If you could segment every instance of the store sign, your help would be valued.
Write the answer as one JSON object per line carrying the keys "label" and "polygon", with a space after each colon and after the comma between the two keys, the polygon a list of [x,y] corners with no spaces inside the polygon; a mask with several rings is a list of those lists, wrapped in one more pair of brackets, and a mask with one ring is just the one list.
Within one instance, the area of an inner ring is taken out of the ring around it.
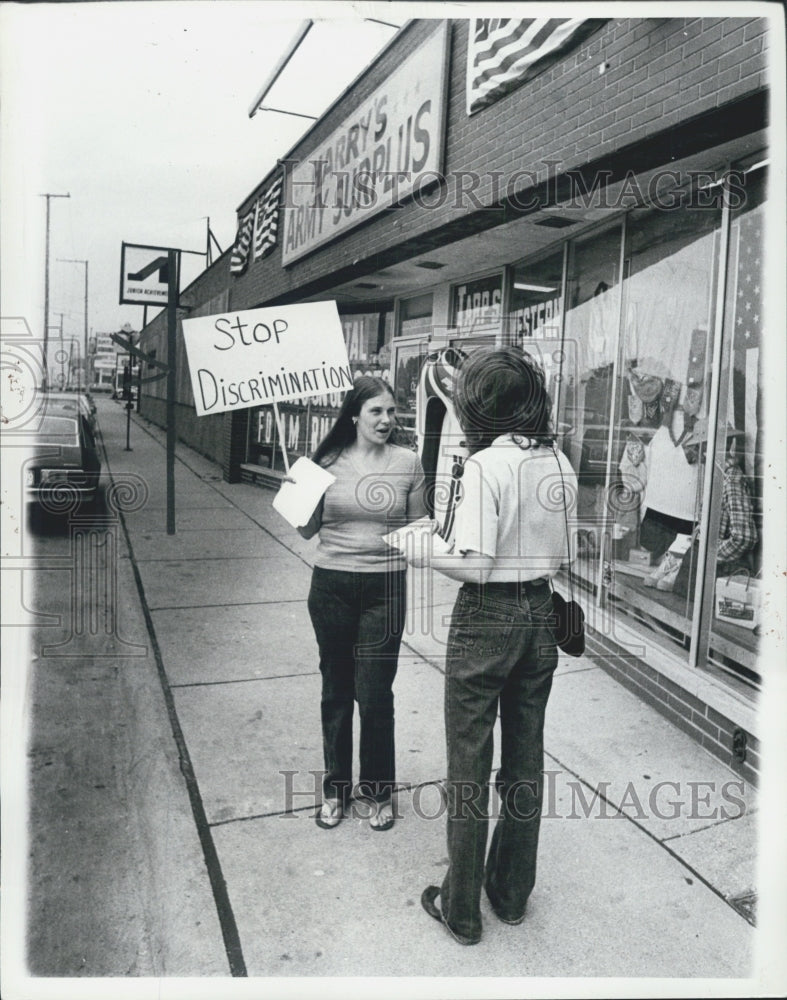
{"label": "store sign", "polygon": [[345,120],[311,155],[288,172],[282,255],[284,265],[290,264],[321,245],[403,199],[422,186],[433,183],[442,168],[445,121],[448,27],[445,23]]}
{"label": "store sign", "polygon": [[523,305],[515,311],[516,323],[516,333],[520,338],[539,337],[555,337],[559,332],[562,308],[562,299],[558,296],[544,301]]}
{"label": "store sign", "polygon": [[131,244],[122,242],[121,249],[120,295],[120,304],[138,304],[154,306],[166,306],[168,301],[169,273],[168,261],[169,249]]}
{"label": "store sign", "polygon": [[325,301],[265,308],[183,320],[182,324],[197,414],[202,415],[346,391],[353,386],[353,377],[335,301]]}
{"label": "store sign", "polygon": [[499,325],[501,316],[502,294],[502,278],[500,274],[455,286],[454,291],[454,321],[459,335],[466,335]]}

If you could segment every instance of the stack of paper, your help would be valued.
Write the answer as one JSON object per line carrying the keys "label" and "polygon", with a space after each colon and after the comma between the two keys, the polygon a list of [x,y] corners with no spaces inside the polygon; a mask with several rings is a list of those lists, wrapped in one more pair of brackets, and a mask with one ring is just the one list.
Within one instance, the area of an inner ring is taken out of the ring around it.
{"label": "stack of paper", "polygon": [[322,497],[335,478],[330,472],[306,458],[300,458],[290,467],[289,476],[294,482],[284,482],[273,500],[273,508],[279,513],[294,527],[302,527],[306,525]]}
{"label": "stack of paper", "polygon": [[435,533],[435,521],[428,517],[424,517],[391,532],[382,538],[386,543],[400,550],[404,555],[426,552],[433,554],[444,554],[449,551],[448,546],[442,538]]}

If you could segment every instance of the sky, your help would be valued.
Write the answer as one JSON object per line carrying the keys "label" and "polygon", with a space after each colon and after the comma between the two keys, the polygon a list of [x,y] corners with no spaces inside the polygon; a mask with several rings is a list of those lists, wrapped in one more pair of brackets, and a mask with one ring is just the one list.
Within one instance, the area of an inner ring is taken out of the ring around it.
{"label": "sky", "polygon": [[[255,0],[122,0],[118,2],[10,3],[0,4],[0,87],[3,105],[0,159],[2,263],[0,315],[25,317],[34,335],[43,333],[46,214],[45,193],[71,195],[50,200],[50,337],[63,334],[81,339],[84,331],[84,288],[88,274],[88,332],[109,332],[142,326],[144,307],[118,304],[121,242],[205,251],[207,218],[223,251],[234,241],[237,206],[310,126],[308,119],[262,111],[250,119],[248,109],[304,18],[313,17],[316,23],[265,100],[265,106],[319,116],[395,34],[396,29],[366,19],[376,17],[399,26],[407,20],[410,4],[278,3]],[[205,267],[205,257],[183,255],[182,289]],[[60,259],[87,260],[89,265],[65,263]]]}

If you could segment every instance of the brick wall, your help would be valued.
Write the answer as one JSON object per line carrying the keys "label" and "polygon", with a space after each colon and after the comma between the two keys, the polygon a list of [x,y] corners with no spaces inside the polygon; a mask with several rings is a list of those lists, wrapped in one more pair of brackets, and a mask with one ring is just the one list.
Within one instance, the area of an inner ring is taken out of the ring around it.
{"label": "brick wall", "polygon": [[[176,438],[207,458],[218,464],[222,463],[225,443],[223,414],[198,417],[193,406],[176,402]],[[143,395],[139,412],[141,416],[162,428],[166,428],[166,399]]]}
{"label": "brick wall", "polygon": [[[671,18],[667,19],[612,19],[555,65],[483,111],[468,117],[465,108],[465,79],[469,22],[456,20],[451,24],[447,127],[444,170],[447,178],[438,206],[428,211],[412,202],[389,213],[383,213],[285,269],[281,265],[281,245],[261,261],[251,263],[245,275],[232,279],[231,306],[243,308],[291,296],[294,300],[310,284],[357,261],[369,261],[370,270],[394,244],[463,220],[469,223],[472,210],[457,197],[457,178],[461,171],[480,171],[486,176],[473,193],[483,205],[494,198],[493,170],[509,178],[517,171],[534,171],[546,176],[545,160],[558,161],[560,170],[574,168],[615,153],[766,88],[767,22],[751,18]],[[408,27],[355,87],[304,138],[291,155],[304,160],[435,28],[434,22],[417,21]],[[665,163],[670,159],[669,141],[664,142]]]}

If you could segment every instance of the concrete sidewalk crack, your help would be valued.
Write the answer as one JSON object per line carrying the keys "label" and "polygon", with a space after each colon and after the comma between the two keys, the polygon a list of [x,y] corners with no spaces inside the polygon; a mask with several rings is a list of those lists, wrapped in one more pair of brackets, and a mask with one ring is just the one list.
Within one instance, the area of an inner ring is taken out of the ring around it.
{"label": "concrete sidewalk crack", "polygon": [[736,816],[727,816],[718,820],[684,833],[677,834],[667,837],[662,838],[662,843],[679,840],[696,835],[697,834],[744,818],[744,816],[750,816],[756,814],[758,810],[756,806],[752,808],[747,807],[745,812]]}
{"label": "concrete sidewalk crack", "polygon": [[565,764],[552,754],[545,750],[545,756],[555,762],[561,769],[575,778],[602,801],[623,818],[632,824],[641,832],[656,843],[694,877],[728,905],[737,915],[750,922],[744,913],[726,896],[718,889],[714,885],[667,844],[665,839],[660,839],[635,818],[622,810],[610,799],[604,795],[591,783],[569,768]]}

